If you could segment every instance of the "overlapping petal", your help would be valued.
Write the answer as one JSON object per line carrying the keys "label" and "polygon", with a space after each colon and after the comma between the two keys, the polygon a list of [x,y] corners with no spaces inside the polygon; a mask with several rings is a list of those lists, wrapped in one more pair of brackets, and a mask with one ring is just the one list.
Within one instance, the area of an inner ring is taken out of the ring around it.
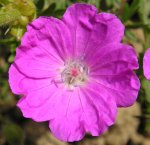
{"label": "overlapping petal", "polygon": [[[67,108],[67,107],[69,100],[69,96],[67,92],[62,89],[56,88],[58,89],[51,88],[55,86],[53,84],[53,86],[45,88],[47,90],[37,90],[37,92],[31,92],[25,96],[19,101],[17,105],[21,110],[24,116],[24,117],[31,118],[36,121],[40,122],[43,121],[47,121],[56,118],[57,116],[61,116],[65,115]],[[44,93],[44,91],[49,91],[48,94]],[[35,102],[32,101],[34,100]],[[41,94],[42,93],[44,94]]]}
{"label": "overlapping petal", "polygon": [[101,47],[102,47],[108,43],[116,42],[120,42],[124,34],[124,26],[121,22],[115,15],[107,13],[102,13],[98,14],[98,10],[95,7],[91,5],[81,4],[74,4],[67,9],[62,19],[70,29],[75,53],[78,57],[89,55],[94,52],[95,52]]}
{"label": "overlapping petal", "polygon": [[50,128],[52,132],[55,136],[61,140],[66,141],[77,141],[82,139],[86,132],[85,133],[83,118],[83,114],[82,105],[77,92],[79,91],[72,91],[74,92],[67,93],[66,96],[68,101],[66,106],[63,106],[67,108],[65,108],[64,113],[58,114],[57,115],[54,119],[50,120],[49,125]]}
{"label": "overlapping petal", "polygon": [[12,91],[16,94],[22,94],[26,95],[26,99],[28,102],[29,106],[38,106],[44,103],[49,96],[48,94],[52,94],[54,89],[55,91],[57,88],[53,81],[49,78],[45,78],[41,79],[31,78],[26,76],[20,72],[18,70],[15,64],[12,64],[9,71],[9,81]]}
{"label": "overlapping petal", "polygon": [[143,65],[144,74],[147,79],[150,80],[150,47],[146,52],[144,56]]}
{"label": "overlapping petal", "polygon": [[15,61],[15,64],[18,70],[19,71],[23,74],[27,76],[27,77],[36,78],[53,78],[57,77],[60,70],[60,64],[54,62],[49,59],[48,58],[47,62],[42,61],[42,56],[40,60],[37,60],[27,56],[25,56],[20,58]]}
{"label": "overlapping petal", "polygon": [[85,131],[83,125],[81,120],[80,122],[80,118],[77,118],[75,114],[74,116],[68,117],[70,118],[66,117],[60,117],[50,121],[49,124],[49,126],[52,132],[55,136],[56,137],[61,140],[64,141],[68,142],[72,142],[81,140],[84,136],[85,135]]}
{"label": "overlapping petal", "polygon": [[116,102],[118,107],[127,107],[133,105],[133,104],[136,100],[138,95],[138,92],[140,88],[140,82],[137,76],[131,71],[127,71],[125,72],[120,73],[122,74],[105,75],[97,75],[93,77],[95,82],[98,85],[102,85],[100,86],[107,91],[104,93],[103,94],[107,93],[112,97],[114,98]]}
{"label": "overlapping petal", "polygon": [[[108,66],[113,63],[115,65],[117,65],[119,62],[121,69],[120,69],[116,67],[116,70],[114,67],[114,73],[118,73],[115,71],[119,71],[119,70],[123,72],[122,68],[123,69],[129,69],[131,70],[138,69],[139,65],[138,66],[138,61],[136,53],[134,49],[130,46],[125,44],[117,43],[112,43],[110,44],[106,44],[106,45],[102,47],[100,46],[98,51],[92,55],[89,55],[89,57],[85,57],[85,61],[90,65],[91,71],[95,72],[99,70],[100,73],[101,71],[100,68],[102,68],[106,66]],[[109,73],[107,72],[113,70],[111,69],[107,69],[109,70],[104,72],[105,73]],[[127,66],[123,68],[122,65],[122,64],[124,64]],[[94,69],[96,68],[97,70]]]}
{"label": "overlapping petal", "polygon": [[[69,141],[69,142],[81,140],[85,134],[87,132],[91,133],[93,136],[97,136],[103,133],[103,132],[107,130],[108,126],[112,125],[115,121],[116,109],[117,108],[115,103],[114,100],[105,95],[106,96],[101,96],[101,94],[99,91],[95,91],[95,86],[97,89],[97,85],[92,84],[90,85],[91,89],[89,89],[89,87],[82,89],[81,90],[77,88],[77,90],[72,93],[69,100],[68,105],[65,116],[60,116],[60,115],[50,121],[49,124],[51,130],[55,136],[61,140],[65,141]],[[108,108],[109,105],[111,104],[111,109],[110,107]],[[94,95],[95,97],[92,96]]]}
{"label": "overlapping petal", "polygon": [[[114,95],[118,107],[122,107],[123,106],[125,107],[133,105],[133,104],[137,98],[139,89],[140,89],[140,82],[137,76],[133,72],[133,70],[138,68],[138,62],[136,54],[133,48],[127,45],[121,44],[110,44],[112,45],[107,45],[102,49],[104,50],[99,50],[99,52],[94,55],[93,54],[93,58],[91,57],[91,66],[90,75],[92,79],[95,79],[95,82],[100,85],[109,92],[112,92],[109,94],[113,97]],[[101,55],[101,57],[97,56]],[[93,59],[96,61],[92,61]]]}
{"label": "overlapping petal", "polygon": [[60,20],[53,17],[42,17],[42,16],[40,17],[32,22],[32,23],[28,25],[27,30],[27,31],[22,39],[22,41],[21,45],[29,47],[30,46],[34,47],[37,46],[42,46],[45,51],[50,54],[55,56],[58,59],[64,61],[67,57],[71,57],[72,55],[72,44],[71,35],[67,26]]}

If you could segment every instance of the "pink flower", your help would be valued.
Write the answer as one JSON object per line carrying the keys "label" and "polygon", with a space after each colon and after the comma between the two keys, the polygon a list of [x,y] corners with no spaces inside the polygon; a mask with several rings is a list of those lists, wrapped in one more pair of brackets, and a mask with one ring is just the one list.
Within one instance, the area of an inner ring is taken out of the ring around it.
{"label": "pink flower", "polygon": [[143,65],[144,74],[147,79],[150,80],[150,47],[146,52],[144,56]]}
{"label": "pink flower", "polygon": [[27,26],[27,31],[22,39],[21,44],[17,49],[15,60],[11,66],[9,72],[9,81],[12,91],[16,94],[22,94],[23,96],[20,100],[17,105],[23,113],[23,117],[31,118],[38,122],[49,121],[49,127],[54,135],[61,140],[66,141],[77,141],[82,139],[87,131],[94,136],[99,136],[110,126],[114,124],[118,107],[124,107],[131,106],[136,100],[140,86],[139,80],[133,71],[139,68],[136,54],[133,48],[128,45],[120,43],[124,34],[124,27],[120,20],[115,15],[107,13],[97,13],[97,10],[94,6],[85,4],[74,4],[67,9],[61,20],[51,17],[40,17]]}

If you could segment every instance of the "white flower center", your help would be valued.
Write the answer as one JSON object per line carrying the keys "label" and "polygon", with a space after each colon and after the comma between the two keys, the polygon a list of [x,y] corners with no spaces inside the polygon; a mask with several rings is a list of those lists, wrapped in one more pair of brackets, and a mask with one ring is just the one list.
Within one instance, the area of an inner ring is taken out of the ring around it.
{"label": "white flower center", "polygon": [[61,73],[62,80],[66,87],[72,90],[73,89],[78,86],[80,86],[84,84],[85,84],[86,80],[87,82],[88,69],[86,65],[78,61],[70,61],[68,62],[67,62],[64,68]]}

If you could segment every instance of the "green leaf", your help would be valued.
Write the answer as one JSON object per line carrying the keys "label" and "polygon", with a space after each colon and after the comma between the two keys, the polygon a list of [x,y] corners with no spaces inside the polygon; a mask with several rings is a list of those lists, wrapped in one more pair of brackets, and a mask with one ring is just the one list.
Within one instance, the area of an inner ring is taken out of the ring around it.
{"label": "green leaf", "polygon": [[0,0],[0,4],[5,5],[9,3],[9,0]]}
{"label": "green leaf", "polygon": [[149,28],[150,25],[147,26],[149,27],[144,27],[144,31],[145,39],[144,49],[145,51],[148,47],[149,49],[150,43],[150,26]]}
{"label": "green leaf", "polygon": [[8,124],[4,126],[3,131],[4,134],[7,141],[10,145],[22,145],[24,141],[24,135],[23,131],[18,125],[14,124]]}
{"label": "green leaf", "polygon": [[108,8],[109,7],[113,6],[114,0],[106,0],[106,4]]}
{"label": "green leaf", "polygon": [[65,13],[65,9],[60,9],[55,11],[55,15],[57,18],[61,18],[64,13]]}
{"label": "green leaf", "polygon": [[91,4],[95,5],[98,9],[100,6],[100,1],[102,0],[88,0],[89,5],[90,4]]}
{"label": "green leaf", "polygon": [[23,27],[17,26],[15,26],[11,28],[10,34],[14,36],[14,38],[15,36],[17,40],[20,40],[23,35],[25,31],[25,28]]}
{"label": "green leaf", "polygon": [[11,5],[16,9],[24,16],[31,16],[35,14],[36,12],[36,7],[32,0],[15,0],[13,4]]}
{"label": "green leaf", "polygon": [[15,21],[19,19],[21,16],[20,12],[18,10],[14,9],[10,10],[6,12],[2,11],[0,13],[0,26],[7,25],[7,24],[11,24]]}
{"label": "green leaf", "polygon": [[150,0],[141,0],[140,2],[139,15],[142,22],[146,25],[148,25],[148,27],[144,27],[145,42],[144,49],[146,50],[150,45]]}
{"label": "green leaf", "polygon": [[63,9],[67,8],[66,7],[66,0],[55,0],[56,6],[56,10]]}
{"label": "green leaf", "polygon": [[140,0],[133,0],[133,1],[130,6],[128,3],[125,4],[122,15],[122,21],[125,22],[131,18],[137,11],[140,5]]}
{"label": "green leaf", "polygon": [[134,42],[138,42],[136,41],[138,40],[134,33],[129,30],[126,30],[125,33],[126,37],[130,40]]}
{"label": "green leaf", "polygon": [[[143,87],[143,88],[145,91],[145,98],[146,102],[150,103],[150,82],[148,81],[149,80],[143,79],[141,83]],[[150,107],[149,108],[150,110]]]}
{"label": "green leaf", "polygon": [[78,0],[69,0],[73,3],[77,1]]}
{"label": "green leaf", "polygon": [[38,0],[36,4],[37,10],[39,11],[43,11],[44,6],[45,2],[45,0]]}
{"label": "green leaf", "polygon": [[142,0],[140,1],[139,14],[141,15],[139,15],[141,19],[144,23],[145,24],[149,24],[150,22],[150,0]]}
{"label": "green leaf", "polygon": [[130,7],[131,9],[130,8],[131,15],[130,13],[131,16],[137,11],[140,6],[140,0],[133,0],[133,1]]}
{"label": "green leaf", "polygon": [[53,3],[42,13],[42,15],[47,16],[53,15],[54,16],[55,15],[56,5],[57,4]]}
{"label": "green leaf", "polygon": [[127,21],[130,17],[130,8],[127,2],[124,7],[123,12],[121,18],[123,22]]}
{"label": "green leaf", "polygon": [[14,55],[10,55],[8,59],[8,62],[11,63],[14,61]]}

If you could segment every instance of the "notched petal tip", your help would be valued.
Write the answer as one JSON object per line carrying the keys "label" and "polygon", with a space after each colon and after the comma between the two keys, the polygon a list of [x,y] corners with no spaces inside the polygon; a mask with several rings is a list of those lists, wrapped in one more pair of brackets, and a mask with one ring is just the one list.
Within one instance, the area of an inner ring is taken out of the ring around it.
{"label": "notched petal tip", "polygon": [[86,8],[92,11],[97,12],[98,12],[98,10],[94,5],[83,3],[75,3],[77,4],[73,4],[76,8],[79,7],[82,9],[82,8]]}
{"label": "notched petal tip", "polygon": [[95,16],[95,20],[96,22],[100,22],[106,24],[108,26],[108,30],[111,35],[110,37],[114,38],[113,39],[113,40],[117,39],[115,40],[120,42],[122,39],[124,35],[125,27],[124,25],[118,17],[114,14],[103,12],[102,12],[100,13]]}
{"label": "notched petal tip", "polygon": [[65,12],[66,14],[69,9],[69,11],[72,10],[81,10],[82,11],[89,10],[93,11],[97,13],[98,11],[98,9],[93,5],[88,4],[84,3],[75,3],[73,4],[67,8],[66,12]]}
{"label": "notched petal tip", "polygon": [[47,19],[48,19],[50,18],[45,16],[42,16],[38,17],[38,18],[34,20],[30,23],[27,25],[27,31],[31,31],[33,29],[38,30],[44,27],[45,25],[46,23],[47,25]]}
{"label": "notched petal tip", "polygon": [[37,30],[39,30],[45,27],[47,27],[45,26],[50,24],[49,20],[50,21],[51,20],[52,21],[56,21],[54,22],[60,21],[60,20],[52,16],[42,16],[38,17],[38,18],[34,20],[30,23],[27,25],[27,30],[28,32],[32,32],[32,29]]}
{"label": "notched petal tip", "polygon": [[98,14],[98,12],[97,8],[93,5],[81,3],[75,3],[68,7],[62,18],[63,21],[69,21],[70,18],[68,17],[72,17],[73,19],[77,19],[77,14],[79,14],[80,11],[80,15],[78,15],[78,20],[79,18],[80,20],[80,16],[81,17],[85,18],[84,17],[88,17],[90,18],[90,17],[95,15],[97,12]]}
{"label": "notched petal tip", "polygon": [[81,140],[85,135],[85,131],[82,124],[79,122],[79,118],[68,118],[64,116],[63,118],[56,118],[50,121],[49,123],[49,127],[52,132],[56,138],[57,138],[62,141],[68,142],[72,142]]}
{"label": "notched petal tip", "polygon": [[26,96],[22,96],[21,98],[16,105],[21,111],[23,115],[25,118],[29,118],[35,121],[36,122],[40,122],[47,121],[51,120],[52,116],[51,113],[48,112],[47,106],[41,105],[43,106],[36,107],[30,106],[26,99],[28,97]]}
{"label": "notched petal tip", "polygon": [[125,47],[129,50],[130,54],[129,58],[130,57],[134,58],[133,59],[131,63],[134,67],[133,66],[133,70],[135,70],[139,69],[139,66],[137,54],[134,48],[131,46],[127,44],[123,44],[124,46]]}

